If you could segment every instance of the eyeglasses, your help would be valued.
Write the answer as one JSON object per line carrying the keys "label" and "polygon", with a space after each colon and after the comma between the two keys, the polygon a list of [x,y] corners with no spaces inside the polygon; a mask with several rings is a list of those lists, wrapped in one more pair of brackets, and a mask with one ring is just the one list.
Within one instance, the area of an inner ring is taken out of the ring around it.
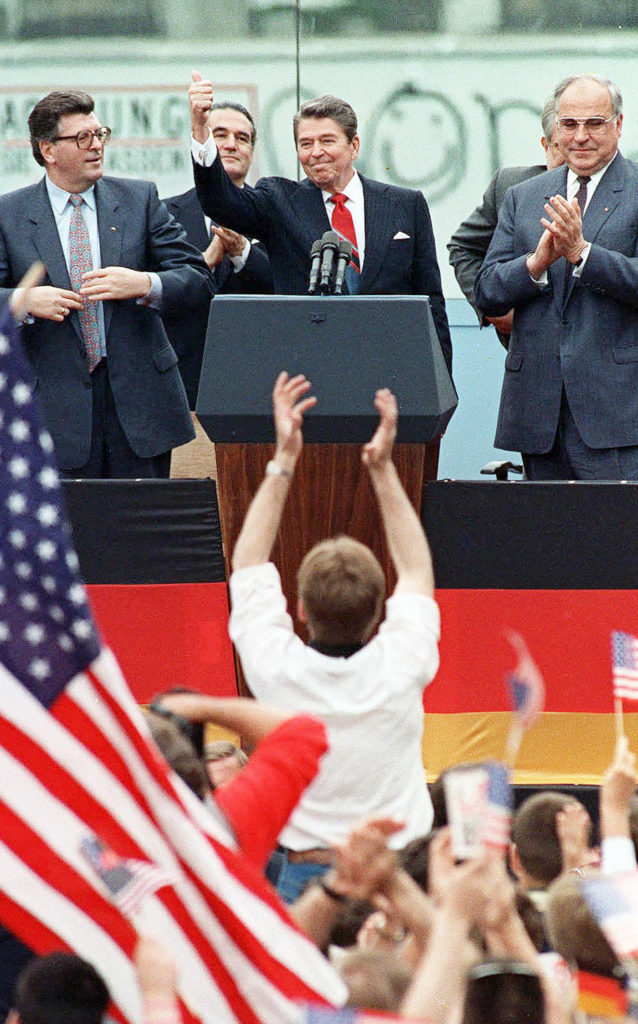
{"label": "eyeglasses", "polygon": [[579,126],[583,126],[588,133],[592,135],[601,135],[605,130],[608,123],[617,119],[618,115],[612,115],[608,118],[596,117],[578,119],[568,117],[556,118],[556,122],[561,132],[566,135],[573,134],[577,131]]}
{"label": "eyeglasses", "polygon": [[93,143],[95,137],[102,145],[106,145],[109,141],[111,137],[111,129],[107,127],[102,127],[96,130],[83,130],[74,135],[58,136],[51,141],[55,142],[65,140],[74,140],[78,148],[84,150],[90,149]]}

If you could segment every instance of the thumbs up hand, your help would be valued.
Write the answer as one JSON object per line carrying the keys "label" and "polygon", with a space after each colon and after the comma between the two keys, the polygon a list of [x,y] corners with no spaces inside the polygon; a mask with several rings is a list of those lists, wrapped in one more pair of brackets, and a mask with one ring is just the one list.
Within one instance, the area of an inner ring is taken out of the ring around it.
{"label": "thumbs up hand", "polygon": [[191,71],[192,80],[189,90],[189,97],[191,112],[192,135],[199,143],[204,143],[208,137],[208,129],[207,120],[213,101],[213,91],[211,81],[202,79],[201,74],[197,71]]}

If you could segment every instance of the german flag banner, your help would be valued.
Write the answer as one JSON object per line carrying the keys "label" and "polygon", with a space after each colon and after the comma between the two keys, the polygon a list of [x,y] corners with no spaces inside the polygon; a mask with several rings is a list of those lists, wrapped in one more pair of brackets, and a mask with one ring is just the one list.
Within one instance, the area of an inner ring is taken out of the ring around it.
{"label": "german flag banner", "polygon": [[[638,635],[638,484],[560,483],[486,483],[443,481],[425,485],[423,519],[432,546],[442,623],[441,667],[425,696],[424,759],[432,778],[448,764],[503,757],[512,714],[507,682],[516,662],[508,638],[513,630],[524,638],[545,683],[544,713],[522,741],[516,764],[515,783],[596,784],[611,760],[616,741],[610,636],[616,629]],[[638,705],[628,702],[623,707],[624,728],[634,749],[638,749]]]}
{"label": "german flag banner", "polygon": [[65,482],[63,490],[81,570],[103,641],[112,648],[138,702],[146,703],[159,691],[179,685],[218,695],[237,695],[232,647],[228,635],[228,598],[215,481],[207,480],[112,481],[108,480]]}

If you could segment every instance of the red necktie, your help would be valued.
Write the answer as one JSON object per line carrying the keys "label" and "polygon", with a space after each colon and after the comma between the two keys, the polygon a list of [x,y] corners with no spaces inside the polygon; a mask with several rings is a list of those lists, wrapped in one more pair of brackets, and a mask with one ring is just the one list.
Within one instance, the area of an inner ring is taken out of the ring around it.
{"label": "red necktie", "polygon": [[356,236],[353,219],[349,210],[346,206],[346,195],[341,193],[331,195],[330,200],[334,205],[332,216],[332,228],[342,237],[351,242],[353,248],[350,266],[360,274],[360,266],[359,255]]}

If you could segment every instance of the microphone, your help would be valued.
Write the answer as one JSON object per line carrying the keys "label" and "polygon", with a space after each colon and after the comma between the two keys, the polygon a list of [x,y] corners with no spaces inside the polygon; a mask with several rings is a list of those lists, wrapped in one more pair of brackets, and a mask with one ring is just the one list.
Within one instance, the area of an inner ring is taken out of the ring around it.
{"label": "microphone", "polygon": [[334,285],[333,294],[338,295],[342,294],[342,288],[346,270],[351,258],[353,249],[352,243],[347,239],[340,239],[338,249],[338,259]]}
{"label": "microphone", "polygon": [[321,241],[321,256],[320,279],[319,289],[321,294],[329,294],[330,290],[330,281],[333,271],[336,254],[338,250],[339,241],[339,237],[337,233],[333,231],[328,231],[323,234]]}
{"label": "microphone", "polygon": [[318,238],[312,245],[310,254],[311,260],[311,266],[309,282],[308,293],[312,295],[316,293],[319,276],[321,258],[322,240]]}

